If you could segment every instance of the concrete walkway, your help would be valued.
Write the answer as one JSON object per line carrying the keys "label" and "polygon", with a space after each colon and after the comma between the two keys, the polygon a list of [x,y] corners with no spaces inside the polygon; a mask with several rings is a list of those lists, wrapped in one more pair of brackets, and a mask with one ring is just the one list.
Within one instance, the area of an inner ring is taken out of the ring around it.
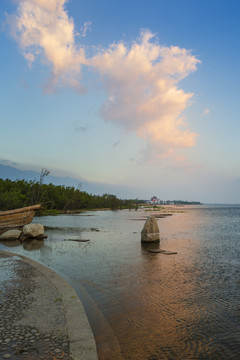
{"label": "concrete walkway", "polygon": [[97,356],[96,347],[91,328],[82,305],[74,289],[62,278],[53,271],[30,259],[4,250],[0,250],[0,359],[8,359],[35,360],[42,359],[51,360],[55,359],[74,360],[97,360]]}

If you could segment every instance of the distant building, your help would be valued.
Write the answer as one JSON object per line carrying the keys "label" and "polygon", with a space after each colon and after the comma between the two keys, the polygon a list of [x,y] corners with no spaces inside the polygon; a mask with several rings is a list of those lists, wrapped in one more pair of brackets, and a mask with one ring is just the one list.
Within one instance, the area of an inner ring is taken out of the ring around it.
{"label": "distant building", "polygon": [[150,202],[152,203],[150,204],[157,204],[158,202],[158,198],[155,196],[152,197]]}

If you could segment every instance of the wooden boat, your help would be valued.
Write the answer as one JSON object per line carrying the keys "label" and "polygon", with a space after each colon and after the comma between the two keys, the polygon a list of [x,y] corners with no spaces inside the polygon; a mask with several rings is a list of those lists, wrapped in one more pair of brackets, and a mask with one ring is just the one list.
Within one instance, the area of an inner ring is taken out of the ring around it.
{"label": "wooden boat", "polygon": [[24,225],[29,224],[32,220],[35,214],[35,211],[41,209],[42,205],[38,204],[39,205],[35,205],[7,211],[0,211],[0,231],[10,229],[8,228],[13,228],[20,227]]}

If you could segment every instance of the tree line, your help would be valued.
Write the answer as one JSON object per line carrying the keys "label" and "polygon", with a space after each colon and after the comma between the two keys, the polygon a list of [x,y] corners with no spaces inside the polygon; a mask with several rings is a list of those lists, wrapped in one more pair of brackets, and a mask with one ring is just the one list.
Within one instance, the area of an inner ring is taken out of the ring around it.
{"label": "tree line", "polygon": [[9,179],[0,179],[0,209],[1,211],[14,209],[32,205],[39,203],[47,203],[44,208],[48,209],[64,211],[91,209],[109,208],[113,210],[118,209],[132,207],[135,201],[118,199],[115,195],[110,194],[96,195],[90,194],[78,188],[69,186],[48,184],[43,184],[43,178],[40,177],[40,181],[35,181],[17,180],[13,181]]}

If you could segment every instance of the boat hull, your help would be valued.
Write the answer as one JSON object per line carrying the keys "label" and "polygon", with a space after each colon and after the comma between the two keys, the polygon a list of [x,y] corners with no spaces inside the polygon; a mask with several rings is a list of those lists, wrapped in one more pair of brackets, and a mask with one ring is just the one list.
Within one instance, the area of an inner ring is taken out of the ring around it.
{"label": "boat hull", "polygon": [[0,230],[4,230],[6,229],[20,227],[30,223],[35,215],[35,211],[41,208],[41,205],[33,205],[35,206],[31,206],[23,208],[7,211],[0,212]]}

